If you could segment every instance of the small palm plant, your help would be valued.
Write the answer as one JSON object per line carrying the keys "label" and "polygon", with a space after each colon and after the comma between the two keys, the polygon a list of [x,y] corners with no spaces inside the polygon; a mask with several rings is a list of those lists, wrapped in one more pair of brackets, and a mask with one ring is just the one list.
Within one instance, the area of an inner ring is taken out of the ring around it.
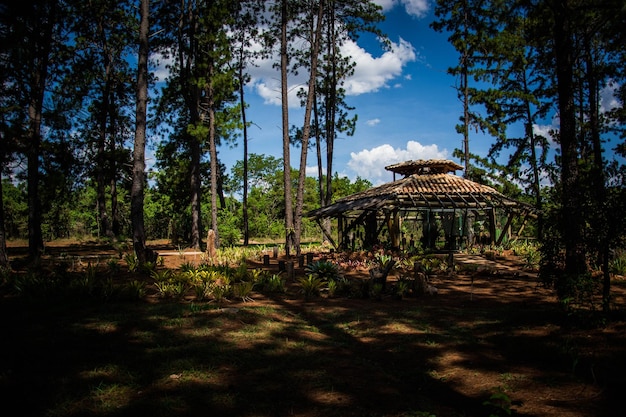
{"label": "small palm plant", "polygon": [[236,298],[240,298],[244,302],[250,301],[254,300],[250,297],[250,295],[253,289],[254,283],[251,281],[241,281],[232,285],[233,294]]}
{"label": "small palm plant", "polygon": [[319,296],[321,290],[324,286],[324,280],[313,274],[309,274],[305,277],[301,277],[298,281],[301,287],[301,292],[304,296],[306,300],[310,300],[311,298]]}
{"label": "small palm plant", "polygon": [[314,275],[322,281],[326,282],[332,280],[338,280],[341,276],[340,271],[338,265],[330,261],[326,260],[319,260],[310,264],[305,267],[305,271],[307,275]]}
{"label": "small palm plant", "polygon": [[124,260],[127,265],[129,271],[131,272],[135,272],[138,270],[139,266],[139,262],[135,254],[130,252],[129,252],[124,255]]}

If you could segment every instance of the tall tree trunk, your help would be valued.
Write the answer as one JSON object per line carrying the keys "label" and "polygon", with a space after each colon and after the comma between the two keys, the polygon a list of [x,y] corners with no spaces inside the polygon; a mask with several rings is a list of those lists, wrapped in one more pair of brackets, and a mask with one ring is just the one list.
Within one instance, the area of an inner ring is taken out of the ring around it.
{"label": "tall tree trunk", "polygon": [[[249,246],[249,229],[248,206],[248,137],[246,113],[246,103],[244,97],[244,83],[243,64],[239,68],[238,76],[239,80],[239,91],[242,123],[243,135],[243,193],[242,206],[244,237],[243,246]],[[240,58],[240,62],[243,62],[243,58]]]}
{"label": "tall tree trunk", "polygon": [[469,104],[469,86],[468,82],[469,62],[469,53],[467,44],[469,35],[468,34],[468,5],[466,1],[464,3],[464,36],[465,40],[461,66],[462,76],[461,74],[462,80],[463,108],[464,125],[463,130],[464,172],[464,176],[466,179],[470,175],[469,164],[470,153],[469,150],[469,125],[470,121]]}
{"label": "tall tree trunk", "polygon": [[201,245],[201,183],[200,168],[201,146],[199,138],[191,137],[191,142],[190,146],[191,150],[191,160],[190,164],[191,174],[190,178],[191,200],[191,218],[192,222],[191,227],[191,247],[200,251]]}
{"label": "tall tree trunk", "polygon": [[[118,198],[117,183],[115,177],[114,172],[110,180],[110,189],[111,211],[111,239],[116,240],[120,233],[119,208]],[[115,168],[115,161],[110,161],[113,165],[113,171]]]}
{"label": "tall tree trunk", "polygon": [[29,255],[34,259],[39,259],[40,255],[43,250],[43,239],[41,227],[42,216],[38,190],[39,184],[39,160],[41,145],[41,112],[43,100],[43,88],[40,95],[41,98],[34,97],[29,107],[30,126],[29,133],[30,145],[27,152],[28,168],[27,166],[28,207],[29,250]]}
{"label": "tall tree trunk", "polygon": [[[0,267],[9,267],[6,243],[5,215],[4,210],[3,199],[3,195],[2,176],[0,171]],[[2,163],[0,163],[0,167],[4,167]]]}
{"label": "tall tree trunk", "polygon": [[590,137],[592,142],[593,156],[592,178],[595,195],[595,202],[597,206],[596,219],[598,223],[597,230],[600,240],[598,251],[602,267],[603,277],[602,303],[604,312],[608,313],[610,309],[611,280],[609,268],[610,246],[611,242],[609,230],[609,224],[607,208],[607,194],[604,171],[603,152],[601,141],[600,129],[598,95],[599,95],[598,81],[596,73],[596,66],[594,62],[591,40],[587,39],[585,45],[585,54],[586,74],[589,102],[589,116],[588,114]]}
{"label": "tall tree trunk", "polygon": [[211,227],[215,234],[215,248],[219,248],[220,244],[218,226],[218,175],[219,177],[218,168],[217,153],[215,132],[216,128],[215,123],[215,99],[214,101],[215,93],[213,84],[214,70],[214,64],[210,62],[209,67],[208,101],[209,123],[209,146],[211,179],[210,177],[211,199]]}
{"label": "tall tree trunk", "polygon": [[116,157],[116,142],[115,138],[116,122],[114,112],[111,112],[109,150],[109,178],[110,188],[111,210],[111,238],[115,241],[120,234],[120,228],[119,211],[118,198],[117,183],[116,179],[117,175],[116,168],[117,170]]}
{"label": "tall tree trunk", "polygon": [[295,223],[295,239],[297,255],[300,255],[301,251],[302,217],[304,194],[304,189],[306,178],[306,166],[308,150],[308,143],[310,135],[311,116],[315,95],[319,49],[322,25],[324,6],[324,1],[320,0],[315,28],[311,30],[311,63],[310,76],[308,86],[308,91],[306,103],[302,139],[299,176],[296,200]]}
{"label": "tall tree trunk", "polygon": [[144,215],[145,154],[146,136],[148,89],[149,21],[149,0],[141,0],[140,7],[140,21],[139,44],[136,113],[136,125],[133,155],[133,174],[131,190],[131,220],[133,232],[133,245],[135,253],[140,263],[146,263]]}
{"label": "tall tree trunk", "polygon": [[[534,120],[530,103],[529,101],[525,101],[526,122],[525,125],[525,135],[528,141],[529,141],[528,146],[531,154],[530,161],[533,174],[533,191],[535,198],[535,206],[538,211],[537,228],[537,238],[541,241],[543,238],[543,202],[541,194],[540,177],[539,169],[536,151],[536,138],[533,130]],[[529,91],[526,71],[523,71],[523,86],[525,92]]]}
{"label": "tall tree trunk", "polygon": [[554,50],[557,85],[558,108],[560,119],[560,131],[559,136],[562,154],[562,164],[561,177],[562,187],[561,196],[562,210],[561,217],[563,222],[561,226],[565,249],[565,275],[563,279],[568,280],[586,271],[585,254],[583,239],[583,221],[581,217],[579,187],[578,153],[579,149],[576,128],[576,111],[574,103],[573,58],[574,51],[569,2],[557,0],[552,2],[555,19],[553,31],[554,37]]}
{"label": "tall tree trunk", "polygon": [[288,73],[287,35],[288,13],[287,0],[281,0],[281,28],[280,51],[281,92],[282,128],[283,150],[283,168],[284,190],[285,216],[285,249],[288,257],[295,245],[292,194],[291,177],[290,152],[288,94],[287,71]]}
{"label": "tall tree trunk", "polygon": [[[28,133],[27,168],[28,212],[29,256],[35,260],[39,259],[44,248],[41,225],[42,219],[41,206],[39,196],[39,160],[41,153],[41,129],[44,97],[46,84],[49,70],[53,39],[53,30],[56,23],[58,3],[52,0],[49,10],[45,11],[46,16],[39,16],[44,22],[34,42],[33,49],[35,50],[32,62],[32,77],[30,81],[30,93],[28,109],[29,124]],[[44,14],[44,9],[38,11]]]}
{"label": "tall tree trunk", "polygon": [[105,53],[105,75],[106,79],[102,99],[99,118],[98,144],[96,161],[97,205],[98,215],[100,226],[100,236],[111,237],[112,235],[109,218],[106,207],[106,172],[105,168],[107,160],[106,155],[107,122],[110,109],[109,101],[110,97],[110,86],[111,82],[110,77],[110,64]]}
{"label": "tall tree trunk", "polygon": [[[332,199],[333,189],[332,185],[333,169],[334,147],[336,129],[337,83],[337,49],[335,19],[335,8],[332,4],[329,8],[328,29],[328,37],[327,52],[330,58],[331,65],[330,70],[330,88],[326,93],[325,129],[327,146],[326,153],[326,187],[324,199],[324,206],[328,206],[332,204]],[[323,224],[327,227],[326,231],[330,232],[330,226],[329,219],[325,219]]]}
{"label": "tall tree trunk", "polygon": [[[321,145],[321,133],[318,109],[317,92],[315,92],[314,105],[313,109],[314,115],[314,123],[316,142],[316,153],[318,177],[318,185],[319,203],[320,207],[325,207],[326,205],[324,182],[323,163]],[[331,229],[331,225],[330,218],[324,218],[320,224],[322,231],[322,238],[323,242],[327,242]]]}

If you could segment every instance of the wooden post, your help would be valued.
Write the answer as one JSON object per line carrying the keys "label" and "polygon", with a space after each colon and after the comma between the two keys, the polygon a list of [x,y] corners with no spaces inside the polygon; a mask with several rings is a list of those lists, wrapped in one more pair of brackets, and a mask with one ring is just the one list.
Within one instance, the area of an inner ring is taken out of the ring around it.
{"label": "wooden post", "polygon": [[263,257],[263,265],[265,266],[269,266],[270,264],[270,256],[268,254],[264,254]]}
{"label": "wooden post", "polygon": [[337,224],[338,228],[337,229],[338,239],[338,243],[340,248],[345,248],[346,246],[345,238],[344,233],[344,224],[343,217],[344,216],[340,215],[337,218]]}
{"label": "wooden post", "polygon": [[489,231],[490,235],[489,239],[490,241],[490,245],[491,245],[495,244],[496,240],[496,231],[497,227],[496,222],[496,217],[495,208],[491,208],[488,212],[489,220]]}
{"label": "wooden post", "polygon": [[208,230],[207,240],[207,244],[206,253],[211,263],[213,263],[215,259],[216,254],[215,241],[216,237],[215,233],[213,229]]}
{"label": "wooden post", "polygon": [[288,262],[286,262],[286,267],[287,275],[288,279],[293,280],[295,277],[294,266],[294,262],[290,261]]}

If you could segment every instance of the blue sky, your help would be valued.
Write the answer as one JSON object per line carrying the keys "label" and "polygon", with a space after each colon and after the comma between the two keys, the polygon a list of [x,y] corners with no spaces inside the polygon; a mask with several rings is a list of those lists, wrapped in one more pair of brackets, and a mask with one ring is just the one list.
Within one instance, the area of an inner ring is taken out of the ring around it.
{"label": "blue sky", "polygon": [[[335,145],[334,171],[353,179],[359,176],[377,184],[391,180],[393,174],[383,169],[386,165],[410,159],[450,158],[454,147],[461,147],[461,138],[454,130],[462,109],[453,87],[455,79],[445,73],[448,67],[455,65],[457,54],[447,41],[447,35],[434,32],[428,25],[433,17],[431,0],[375,1],[382,6],[386,17],[380,27],[394,45],[391,51],[384,51],[373,36],[362,36],[357,44],[346,44],[344,52],[350,54],[357,64],[355,74],[346,82],[347,104],[355,108],[353,113],[359,116],[354,136],[338,138]],[[249,117],[254,124],[249,130],[249,152],[282,157],[282,137],[278,72],[267,63],[252,71],[253,80],[246,92],[250,106]],[[302,126],[304,118],[293,88],[290,98],[290,124]],[[242,145],[233,149],[221,148],[220,158],[229,168],[236,161],[242,159]],[[291,148],[292,167],[299,168],[300,149]],[[306,73],[297,77],[290,76],[289,83],[292,88],[306,81]],[[316,154],[309,152],[307,171],[316,172]]]}
{"label": "blue sky", "polygon": [[[354,137],[339,137],[335,144],[334,171],[353,180],[359,175],[376,185],[392,180],[393,175],[383,167],[402,161],[418,159],[445,158],[461,162],[452,157],[453,149],[462,147],[462,137],[454,130],[463,109],[454,87],[456,79],[446,73],[448,68],[457,65],[458,54],[447,41],[448,34],[437,33],[428,26],[433,20],[434,0],[375,0],[382,8],[387,19],[379,25],[394,46],[389,50],[383,50],[379,42],[372,36],[362,36],[358,42],[345,44],[342,52],[352,57],[356,64],[355,74],[345,82],[347,104],[355,108],[353,114],[359,115]],[[273,66],[278,58],[274,57],[251,69],[252,80],[246,89],[246,99],[249,105],[247,118],[252,124],[249,130],[249,152],[282,158],[282,142],[279,73]],[[299,86],[305,85],[308,75],[304,72],[296,76],[290,75],[290,125],[302,126],[304,117],[296,95]],[[470,152],[484,157],[493,139],[471,131],[470,136]],[[232,148],[223,145],[219,150],[219,159],[230,169],[236,161],[243,159],[243,146]],[[549,129],[558,127],[558,119],[549,119],[534,127],[536,132],[546,136]],[[616,106],[611,88],[603,90],[603,106],[608,107]],[[306,170],[314,176],[317,172],[315,152],[309,152]],[[291,167],[299,168],[300,148],[291,148]]]}

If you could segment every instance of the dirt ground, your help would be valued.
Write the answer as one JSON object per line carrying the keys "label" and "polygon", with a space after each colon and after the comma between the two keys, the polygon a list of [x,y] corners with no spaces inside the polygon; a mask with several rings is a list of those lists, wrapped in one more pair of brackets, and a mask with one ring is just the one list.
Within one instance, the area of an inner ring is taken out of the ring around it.
{"label": "dirt ground", "polygon": [[[483,415],[486,400],[494,404],[493,415],[505,415],[509,405],[512,416],[565,417],[611,416],[623,415],[626,387],[626,282],[622,276],[613,279],[613,317],[599,321],[594,314],[572,317],[559,308],[552,292],[538,284],[535,272],[523,270],[519,259],[509,253],[490,261],[480,256],[455,254],[456,265],[476,264],[476,271],[470,273],[440,274],[432,278],[431,284],[438,289],[436,294],[398,300],[390,296],[379,301],[358,299],[321,297],[306,302],[295,290],[295,282],[287,294],[278,298],[255,294],[249,303],[230,303],[229,308],[264,305],[288,310],[327,330],[317,337],[332,337],[339,331],[356,340],[349,353],[341,346],[336,347],[332,373],[343,374],[340,379],[353,382],[349,392],[358,392],[365,409],[371,409],[371,415],[395,415],[381,410],[395,410],[409,396],[421,398],[420,403],[435,416],[456,416],[459,409],[468,410],[466,415]],[[59,253],[83,257],[114,256],[115,252],[104,246],[64,246],[48,246],[48,257]],[[418,333],[414,323],[402,322],[373,331],[368,329],[384,314],[399,311],[419,311],[422,327]],[[200,262],[200,254],[188,251],[183,255],[174,248],[161,243],[156,250],[164,256],[166,268],[178,268],[182,262]],[[344,314],[346,310],[360,311],[360,320],[350,329],[329,325],[327,318]],[[319,390],[317,401],[339,407],[347,398],[339,391]],[[368,271],[364,266],[345,266],[344,274],[367,279]],[[371,365],[366,379],[354,366],[355,355]],[[250,267],[277,270],[280,257],[271,259],[270,266],[251,260]],[[305,273],[296,262],[295,276]],[[421,370],[413,375],[406,369],[411,367]],[[401,413],[396,416],[427,415],[416,412],[412,414]],[[428,375],[428,385],[417,381]],[[317,253],[316,260],[330,255]],[[393,283],[397,276],[392,273],[389,280]],[[21,248],[9,249],[19,255]],[[415,391],[416,386],[426,387]]]}

